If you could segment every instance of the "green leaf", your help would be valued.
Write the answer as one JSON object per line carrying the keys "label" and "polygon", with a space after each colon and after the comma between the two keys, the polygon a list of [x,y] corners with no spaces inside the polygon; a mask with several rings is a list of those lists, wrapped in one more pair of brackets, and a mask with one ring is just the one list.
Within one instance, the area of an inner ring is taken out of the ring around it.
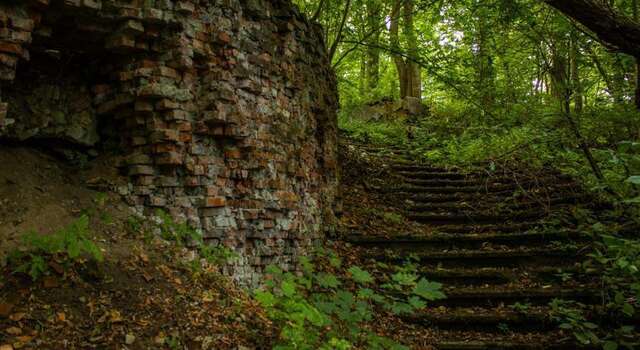
{"label": "green leaf", "polygon": [[416,296],[412,296],[414,297],[409,298],[408,302],[413,308],[417,310],[425,308],[428,305],[423,300]]}
{"label": "green leaf", "polygon": [[392,280],[403,286],[410,286],[414,285],[416,280],[417,280],[417,275],[411,273],[399,272],[392,276]]}
{"label": "green leaf", "polygon": [[276,303],[276,299],[272,293],[268,291],[257,290],[255,294],[255,299],[264,307],[269,308],[273,307]]}
{"label": "green leaf", "polygon": [[364,270],[357,266],[352,266],[352,267],[348,269],[348,271],[351,275],[353,280],[357,283],[361,284],[365,284],[373,282],[374,280],[370,273]]}
{"label": "green leaf", "polygon": [[390,305],[391,310],[394,314],[398,315],[409,314],[413,312],[413,307],[409,304],[401,302],[395,302]]}
{"label": "green leaf", "polygon": [[603,345],[603,350],[616,350],[618,349],[618,345],[616,342],[612,341],[605,341]]}
{"label": "green leaf", "polygon": [[320,287],[325,288],[334,288],[338,287],[341,283],[335,275],[326,273],[320,273],[316,278]]}
{"label": "green leaf", "polygon": [[296,286],[294,282],[292,281],[287,280],[282,282],[281,289],[284,296],[288,297],[292,297],[296,292]]}
{"label": "green leaf", "polygon": [[441,291],[442,285],[441,283],[428,281],[422,277],[414,288],[413,293],[425,299],[430,301],[442,299],[446,298],[446,295]]}
{"label": "green leaf", "polygon": [[632,176],[630,176],[630,177],[626,179],[626,182],[636,185],[640,185],[640,176],[636,175]]}
{"label": "green leaf", "polygon": [[371,299],[375,293],[372,289],[366,288],[362,288],[358,290],[358,298],[363,299]]}
{"label": "green leaf", "polygon": [[629,303],[624,303],[623,308],[622,306],[622,311],[625,315],[630,317],[634,315],[635,311],[634,307]]}

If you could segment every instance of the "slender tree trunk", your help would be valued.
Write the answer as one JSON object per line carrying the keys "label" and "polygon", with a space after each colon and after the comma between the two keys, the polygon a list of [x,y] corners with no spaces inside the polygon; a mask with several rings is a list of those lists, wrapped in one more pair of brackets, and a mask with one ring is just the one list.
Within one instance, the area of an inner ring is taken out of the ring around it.
{"label": "slender tree trunk", "polygon": [[577,33],[573,30],[571,37],[570,59],[571,73],[571,80],[572,92],[574,104],[574,110],[576,115],[581,115],[583,108],[583,90],[580,78],[579,63],[579,50],[578,39]]}
{"label": "slender tree trunk", "polygon": [[[390,44],[392,51],[399,52],[400,50],[399,27],[400,13],[402,6],[402,0],[395,0],[391,11],[389,32],[390,38]],[[404,99],[407,95],[406,72],[405,61],[400,55],[393,55],[394,64],[395,64],[398,75],[398,79],[400,91],[400,99]]]}
{"label": "slender tree trunk", "polygon": [[380,4],[374,1],[369,1],[366,6],[367,8],[367,31],[375,31],[368,40],[367,55],[367,84],[369,89],[373,90],[378,86],[379,80],[379,71],[380,67],[379,63],[380,59],[380,52],[379,48],[380,32],[379,28],[381,21],[381,8]]}
{"label": "slender tree trunk", "polygon": [[477,86],[480,94],[481,102],[484,110],[491,110],[494,103],[494,74],[493,59],[490,54],[489,44],[490,40],[489,35],[489,29],[487,5],[477,0],[475,5],[476,9],[476,29],[475,38],[476,50],[475,54],[477,62],[476,66],[477,72]]}
{"label": "slender tree trunk", "polygon": [[358,84],[360,95],[364,95],[366,91],[367,71],[366,61],[366,57],[363,52],[360,56],[360,65],[359,84]]}
{"label": "slender tree trunk", "polygon": [[346,1],[342,15],[343,15],[339,26],[337,30],[336,36],[328,52],[329,60],[332,61],[335,54],[337,50],[339,44],[342,40],[343,32],[348,16],[350,10],[351,0],[346,0]]}
{"label": "slender tree trunk", "polygon": [[[413,23],[413,4],[412,0],[395,0],[391,13],[391,21],[389,30],[390,36],[390,45],[393,52],[401,52],[399,33],[399,19],[403,19],[403,33],[409,45],[407,52],[410,57],[417,57],[417,40]],[[411,97],[421,98],[421,73],[419,65],[409,59],[406,59],[399,55],[393,55],[394,63],[398,73],[400,89],[400,98]],[[402,17],[400,15],[402,9]]]}
{"label": "slender tree trunk", "polygon": [[320,0],[320,1],[316,10],[312,16],[311,20],[313,21],[317,21],[319,18],[322,12],[325,1],[326,0]]}
{"label": "slender tree trunk", "polygon": [[[417,38],[414,26],[413,16],[414,8],[413,0],[404,0],[403,30],[408,46],[408,53],[410,57],[418,58]],[[409,81],[407,84],[408,91],[407,92],[408,96],[414,97],[420,99],[422,90],[421,81],[421,70],[419,65],[415,62],[411,60],[406,60],[406,68]]]}
{"label": "slender tree trunk", "polygon": [[614,73],[613,78],[613,84],[615,87],[615,92],[614,99],[616,103],[620,104],[624,104],[625,92],[625,75],[626,71],[620,55],[621,54],[615,54],[615,60],[613,66]]}
{"label": "slender tree trunk", "polygon": [[570,86],[568,78],[567,51],[562,39],[554,41],[551,45],[551,63],[550,67],[551,85],[551,90],[552,94],[560,104],[560,109],[563,114],[569,113],[566,101],[570,99]]}
{"label": "slender tree trunk", "polygon": [[606,86],[607,90],[612,97],[618,96],[616,89],[608,73],[600,60],[597,55],[588,44],[585,48],[590,57],[599,73]]}
{"label": "slender tree trunk", "polygon": [[[635,59],[635,88],[634,99],[635,105],[637,110],[640,110],[640,60],[637,56]],[[638,0],[633,0],[632,5],[633,17],[633,21],[638,22],[639,18],[639,9]]]}

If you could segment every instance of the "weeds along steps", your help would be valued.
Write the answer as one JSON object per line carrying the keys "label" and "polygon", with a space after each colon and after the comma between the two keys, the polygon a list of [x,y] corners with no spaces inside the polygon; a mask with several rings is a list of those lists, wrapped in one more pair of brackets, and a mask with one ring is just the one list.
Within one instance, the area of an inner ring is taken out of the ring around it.
{"label": "weeds along steps", "polygon": [[[380,231],[371,228],[383,226],[352,225],[344,229],[342,239],[359,249],[359,257],[372,269],[393,271],[398,264],[413,264],[420,276],[442,283],[447,298],[433,303],[422,312],[404,318],[405,322],[416,325],[434,336],[436,349],[572,349],[601,347],[614,341],[607,338],[597,339],[597,328],[611,326],[602,302],[603,294],[599,272],[585,270],[583,263],[591,258],[592,240],[570,221],[559,220],[576,205],[597,208],[609,207],[593,201],[570,177],[548,172],[536,177],[493,175],[485,171],[468,172],[453,168],[441,168],[415,159],[410,152],[400,147],[370,146],[346,139],[343,146],[378,170],[368,176],[364,187],[369,197],[384,203],[378,210],[386,213],[366,214],[393,227]],[[344,212],[357,211],[356,207],[347,207]],[[402,217],[390,220],[390,215]]]}

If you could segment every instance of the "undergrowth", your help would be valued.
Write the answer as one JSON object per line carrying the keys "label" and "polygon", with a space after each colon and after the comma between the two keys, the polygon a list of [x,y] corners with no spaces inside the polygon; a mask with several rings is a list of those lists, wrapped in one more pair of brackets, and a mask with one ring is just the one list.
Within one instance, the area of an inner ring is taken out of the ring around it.
{"label": "undergrowth", "polygon": [[301,257],[301,274],[285,272],[274,266],[269,266],[267,270],[268,276],[264,287],[255,292],[255,297],[266,310],[268,315],[281,330],[277,345],[274,349],[286,350],[291,349],[409,349],[389,338],[378,335],[370,324],[380,309],[397,315],[409,314],[422,309],[431,301],[445,298],[440,284],[418,277],[416,273],[406,268],[397,270],[395,274],[386,277],[386,282],[379,285],[372,274],[357,266],[345,266],[340,258],[331,250],[319,249],[311,258]]}
{"label": "undergrowth", "polygon": [[[361,142],[378,142],[383,144],[404,145],[415,158],[443,167],[454,166],[468,170],[480,170],[490,174],[497,169],[515,170],[532,174],[539,170],[554,169],[571,176],[593,197],[615,209],[608,212],[574,209],[571,222],[578,223],[578,231],[588,236],[592,253],[583,267],[583,273],[596,275],[601,283],[602,309],[599,321],[592,320],[594,310],[587,310],[585,305],[569,300],[553,300],[551,317],[582,344],[600,346],[608,350],[638,346],[635,335],[634,320],[640,307],[640,241],[637,234],[640,224],[636,219],[640,213],[640,144],[637,140],[640,133],[640,113],[627,107],[592,107],[573,117],[577,123],[581,138],[576,137],[574,131],[561,114],[547,107],[533,105],[526,109],[499,111],[499,115],[488,116],[449,106],[436,106],[429,115],[423,116],[417,124],[408,124],[399,119],[371,123],[340,117],[340,128],[349,136]],[[580,145],[581,141],[587,147],[602,175],[598,177]],[[562,279],[571,279],[572,275],[564,275]],[[547,228],[555,231],[563,226]],[[518,304],[518,310],[527,308]]]}
{"label": "undergrowth", "polygon": [[43,234],[36,232],[29,232],[22,237],[22,246],[10,254],[9,261],[15,273],[24,273],[29,275],[34,282],[44,276],[50,274],[53,267],[62,272],[66,272],[76,265],[81,264],[86,260],[103,261],[103,254],[90,236],[89,221],[89,216],[83,215],[66,227],[51,234]]}

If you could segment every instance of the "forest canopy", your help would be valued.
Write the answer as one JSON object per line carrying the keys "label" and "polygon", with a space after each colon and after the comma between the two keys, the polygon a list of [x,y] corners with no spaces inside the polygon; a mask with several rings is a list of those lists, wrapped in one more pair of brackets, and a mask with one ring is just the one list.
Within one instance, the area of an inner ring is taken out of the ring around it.
{"label": "forest canopy", "polygon": [[[338,78],[341,102],[340,123],[342,128],[352,133],[390,143],[411,142],[417,152],[433,161],[464,164],[482,161],[517,161],[540,166],[551,163],[572,173],[581,172],[602,186],[629,186],[623,182],[634,173],[632,161],[625,155],[618,154],[618,145],[636,141],[639,131],[637,110],[640,105],[637,59],[638,0],[603,1],[599,0],[543,1],[533,0],[298,0],[297,4],[306,15],[322,24],[327,48]],[[428,112],[414,124],[407,140],[407,120],[393,119],[373,120],[363,115],[362,105],[383,105],[384,101],[421,103]]]}

